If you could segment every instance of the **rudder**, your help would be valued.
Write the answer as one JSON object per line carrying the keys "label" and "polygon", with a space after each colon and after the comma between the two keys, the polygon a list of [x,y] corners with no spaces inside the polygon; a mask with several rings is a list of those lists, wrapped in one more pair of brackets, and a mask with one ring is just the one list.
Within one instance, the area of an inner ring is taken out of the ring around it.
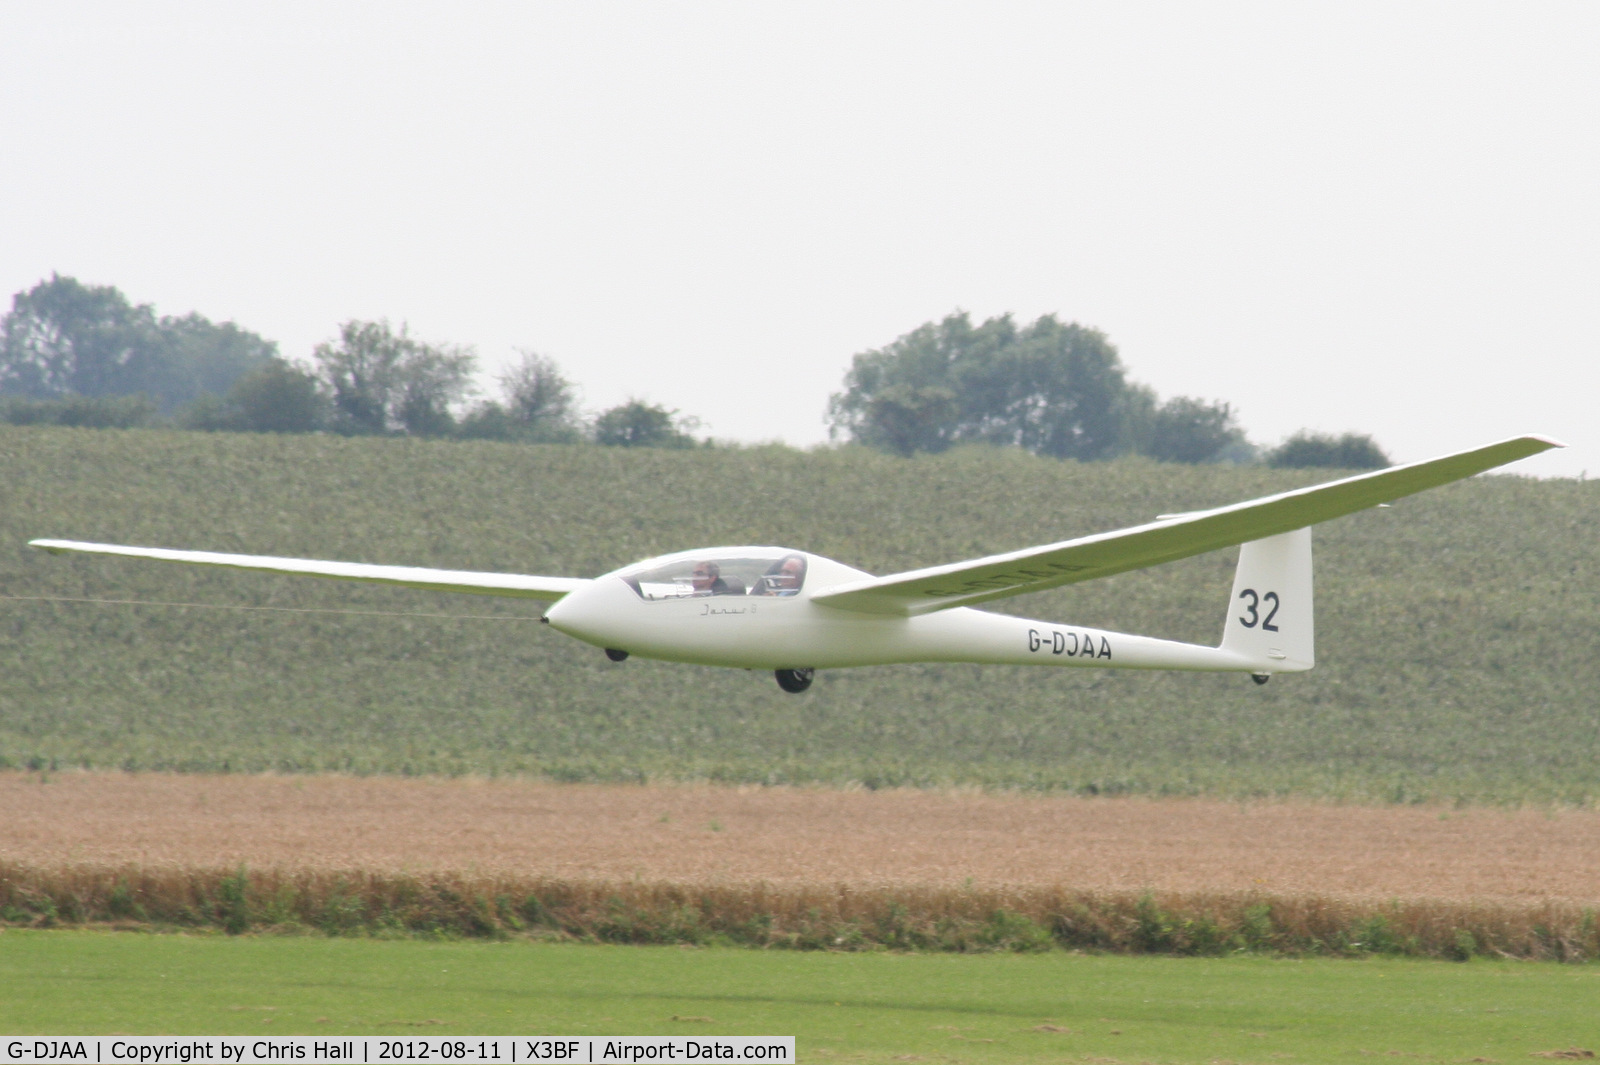
{"label": "rudder", "polygon": [[1311,529],[1307,527],[1242,545],[1220,649],[1244,656],[1264,674],[1309,670],[1314,664],[1313,595]]}

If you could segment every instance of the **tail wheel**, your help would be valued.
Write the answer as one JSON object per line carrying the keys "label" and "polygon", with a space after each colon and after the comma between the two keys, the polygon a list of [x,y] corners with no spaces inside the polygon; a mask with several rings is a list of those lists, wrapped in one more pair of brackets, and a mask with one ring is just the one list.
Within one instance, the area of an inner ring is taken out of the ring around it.
{"label": "tail wheel", "polygon": [[794,694],[802,693],[810,687],[814,678],[815,669],[809,668],[775,670],[775,675],[778,685],[783,691]]}
{"label": "tail wheel", "polygon": [[619,663],[625,660],[630,656],[628,651],[612,648],[607,648],[603,651],[610,661]]}

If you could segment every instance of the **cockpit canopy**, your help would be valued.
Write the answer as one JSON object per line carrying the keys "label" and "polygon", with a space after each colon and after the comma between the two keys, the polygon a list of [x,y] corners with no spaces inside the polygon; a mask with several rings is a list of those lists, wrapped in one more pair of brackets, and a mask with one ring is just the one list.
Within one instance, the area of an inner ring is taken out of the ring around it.
{"label": "cockpit canopy", "polygon": [[759,596],[786,597],[796,595],[803,586],[808,565],[804,553],[775,548],[738,548],[729,550],[688,553],[667,559],[654,559],[621,571],[617,574],[646,601],[719,596]]}

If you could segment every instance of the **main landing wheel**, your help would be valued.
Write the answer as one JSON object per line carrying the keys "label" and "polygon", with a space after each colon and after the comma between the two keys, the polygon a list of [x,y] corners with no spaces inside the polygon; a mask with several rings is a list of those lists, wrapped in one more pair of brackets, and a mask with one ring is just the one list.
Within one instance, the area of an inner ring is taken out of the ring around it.
{"label": "main landing wheel", "polygon": [[775,676],[778,684],[783,691],[794,694],[802,693],[811,686],[815,671],[811,668],[775,670]]}
{"label": "main landing wheel", "polygon": [[612,648],[607,648],[603,651],[609,660],[620,663],[629,657],[629,652],[623,650]]}
{"label": "main landing wheel", "polygon": [[1258,685],[1265,685],[1271,678],[1271,674],[1257,673],[1253,673],[1250,678]]}

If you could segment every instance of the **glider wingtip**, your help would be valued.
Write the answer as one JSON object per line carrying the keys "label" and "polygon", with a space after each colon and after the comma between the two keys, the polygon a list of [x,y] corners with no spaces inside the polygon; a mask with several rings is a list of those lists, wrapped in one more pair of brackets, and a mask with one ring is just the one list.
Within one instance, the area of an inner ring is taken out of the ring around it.
{"label": "glider wingtip", "polygon": [[1504,439],[1475,450],[1487,454],[1510,454],[1515,453],[1514,457],[1502,459],[1502,462],[1510,462],[1542,453],[1549,450],[1567,448],[1565,443],[1551,436],[1535,433],[1529,433]]}

